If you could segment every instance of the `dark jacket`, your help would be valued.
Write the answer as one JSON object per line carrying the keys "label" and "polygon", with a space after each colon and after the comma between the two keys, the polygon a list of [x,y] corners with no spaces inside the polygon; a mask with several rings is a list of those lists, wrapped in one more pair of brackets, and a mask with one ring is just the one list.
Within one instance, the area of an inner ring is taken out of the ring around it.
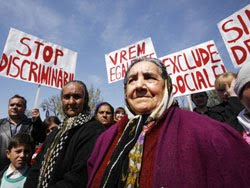
{"label": "dark jacket", "polygon": [[228,124],[238,131],[238,132],[242,132],[244,130],[242,126],[239,123],[237,117],[240,112],[241,111],[242,111],[244,107],[243,106],[238,98],[239,97],[230,97],[227,102],[223,102],[215,106],[209,108],[209,111],[205,114],[212,118],[221,122],[224,122]]}
{"label": "dark jacket", "polygon": [[[2,119],[0,119],[0,171],[6,166],[10,163],[6,156],[6,151],[8,147],[9,142],[11,137],[10,124],[9,120],[6,118]],[[32,121],[29,117],[28,119],[25,115],[24,121],[23,119],[22,124],[19,133],[26,133],[31,135],[35,142],[43,142],[46,136],[45,129],[42,124],[40,117],[37,121],[33,122]]]}
{"label": "dark jacket", "polygon": [[[69,130],[69,140],[66,144],[65,149],[59,155],[54,166],[53,172],[52,172],[48,187],[51,188],[82,188],[87,185],[88,177],[86,164],[98,137],[105,129],[99,122],[92,119],[88,122],[81,126],[77,126]],[[28,176],[24,185],[24,188],[36,188],[38,183],[39,172],[41,167],[41,164],[44,158],[44,155],[51,144],[58,131],[59,130],[55,130],[49,135],[44,144],[42,149],[38,155],[36,161],[34,165],[30,170]]]}

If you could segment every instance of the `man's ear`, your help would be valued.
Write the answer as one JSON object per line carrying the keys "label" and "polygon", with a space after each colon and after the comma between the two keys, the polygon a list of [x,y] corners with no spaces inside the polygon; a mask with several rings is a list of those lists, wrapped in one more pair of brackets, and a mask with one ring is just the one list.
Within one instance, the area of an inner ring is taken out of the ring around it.
{"label": "man's ear", "polygon": [[10,158],[10,150],[6,150],[6,155],[9,160]]}

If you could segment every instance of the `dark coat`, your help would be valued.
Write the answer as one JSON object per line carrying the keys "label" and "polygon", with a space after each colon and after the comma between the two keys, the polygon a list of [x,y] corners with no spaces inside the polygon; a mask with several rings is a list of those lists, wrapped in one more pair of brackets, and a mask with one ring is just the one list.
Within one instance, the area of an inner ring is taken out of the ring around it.
{"label": "dark coat", "polygon": [[[3,118],[5,119],[0,119],[0,171],[6,166],[10,163],[6,156],[6,151],[8,147],[9,142],[11,138],[10,123],[7,118]],[[43,142],[46,136],[45,129],[42,124],[40,117],[37,121],[33,122],[32,121],[29,117],[28,119],[25,115],[24,121],[23,119],[22,125],[20,129],[19,133],[26,133],[31,135],[35,142]]]}
{"label": "dark coat", "polygon": [[244,107],[243,106],[238,98],[239,97],[230,97],[228,101],[227,102],[223,102],[215,106],[209,108],[209,111],[205,114],[212,118],[221,122],[224,122],[228,124],[239,132],[241,132],[244,130],[242,126],[239,123],[237,118],[238,114],[242,111]]}
{"label": "dark coat", "polygon": [[[60,153],[56,161],[49,183],[48,188],[82,188],[86,186],[88,179],[87,168],[86,164],[98,137],[105,129],[100,123],[92,119],[86,123],[81,126],[77,126],[71,129],[69,133],[69,140],[62,153]],[[44,144],[42,149],[38,155],[36,161],[34,165],[30,170],[28,176],[24,185],[24,188],[33,188],[37,187],[40,168],[41,168],[41,164],[44,158],[44,155],[51,144],[58,131],[59,130],[55,130],[49,135]]]}

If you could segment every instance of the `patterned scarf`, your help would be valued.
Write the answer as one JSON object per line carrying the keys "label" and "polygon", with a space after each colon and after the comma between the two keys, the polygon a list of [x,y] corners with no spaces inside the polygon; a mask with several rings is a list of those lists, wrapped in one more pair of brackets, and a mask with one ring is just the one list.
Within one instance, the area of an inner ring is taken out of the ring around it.
{"label": "patterned scarf", "polygon": [[70,139],[69,134],[69,130],[70,130],[75,127],[80,126],[87,122],[91,119],[91,115],[87,113],[83,114],[84,113],[80,113],[78,116],[67,118],[59,125],[59,130],[50,146],[47,150],[46,154],[44,155],[44,159],[42,162],[42,166],[40,172],[39,180],[37,188],[47,188],[50,180],[51,175],[53,171],[55,163],[60,153],[64,147],[66,142]]}
{"label": "patterned scarf", "polygon": [[150,131],[155,124],[156,120],[163,114],[163,112],[171,106],[173,102],[172,91],[172,87],[170,78],[165,80],[165,87],[164,94],[163,98],[161,102],[153,112],[149,115],[134,115],[129,109],[126,101],[127,106],[125,108],[127,113],[130,120],[127,124],[112,156],[104,173],[102,180],[101,186],[102,188],[129,187],[139,187],[140,174],[142,162],[143,150],[145,138],[146,134]]}

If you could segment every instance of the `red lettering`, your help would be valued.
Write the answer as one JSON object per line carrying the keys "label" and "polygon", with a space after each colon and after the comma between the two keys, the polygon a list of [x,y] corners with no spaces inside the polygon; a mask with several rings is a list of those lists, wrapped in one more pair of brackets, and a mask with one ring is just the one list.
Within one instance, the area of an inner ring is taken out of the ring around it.
{"label": "red lettering", "polygon": [[202,83],[204,87],[207,88],[208,88],[203,76],[200,71],[197,71],[196,74],[197,81],[200,89],[202,88]]}
{"label": "red lettering", "polygon": [[[136,58],[136,53],[133,57],[132,55],[136,52],[135,47],[136,46],[131,46],[131,48],[130,46],[128,50],[129,52],[129,59],[133,59]],[[134,50],[133,51],[133,49],[134,49]]]}
{"label": "red lettering", "polygon": [[[9,74],[11,77],[16,78],[20,73],[20,67],[19,67],[17,63],[16,65],[16,60],[20,60],[20,58],[18,57],[13,57],[12,62],[12,63],[14,66],[14,68],[15,66],[17,71],[16,74]],[[12,71],[13,73],[13,68]]]}
{"label": "red lettering", "polygon": [[183,71],[187,71],[187,69],[183,69],[180,62],[180,57],[183,57],[180,55],[177,56],[177,61],[179,66],[182,72]]}
{"label": "red lettering", "polygon": [[31,54],[31,50],[28,44],[27,44],[23,41],[26,40],[30,41],[31,40],[27,37],[25,37],[21,39],[20,42],[22,44],[27,47],[27,53],[22,53],[18,50],[16,50],[17,53],[24,56],[30,56]]}
{"label": "red lettering", "polygon": [[192,49],[191,52],[196,65],[196,67],[201,67],[202,65],[201,58],[199,54],[198,49],[195,50],[197,57],[198,58],[196,58],[194,53]]}
{"label": "red lettering", "polygon": [[244,43],[247,48],[249,53],[250,53],[250,39],[246,40],[245,39]]}
{"label": "red lettering", "polygon": [[117,66],[115,70],[116,70],[115,76],[116,74],[116,80],[120,79],[121,77],[120,71],[119,69],[119,74],[117,69],[119,68],[120,69],[120,66]]}
{"label": "red lettering", "polygon": [[213,57],[214,53],[216,55],[219,53],[216,51],[211,51],[212,49],[212,47],[216,46],[214,44],[210,44],[206,46],[208,47],[207,48],[211,57],[211,62],[214,63],[221,61],[221,59],[214,59]]}
{"label": "red lettering", "polygon": [[40,49],[41,44],[43,47],[44,44],[38,41],[33,42],[36,44],[37,44],[37,48],[35,54],[35,59],[37,59],[39,55]]}
{"label": "red lettering", "polygon": [[249,34],[249,31],[247,26],[240,15],[237,16],[237,17],[242,26],[245,33],[248,34]]}
{"label": "red lettering", "polygon": [[4,53],[3,53],[0,65],[0,72],[1,72],[5,69],[8,64],[8,58],[6,54]]}
{"label": "red lettering", "polygon": [[120,63],[122,63],[122,59],[124,59],[126,62],[127,60],[126,56],[125,58],[126,54],[126,50],[122,50],[120,53]]}
{"label": "red lettering", "polygon": [[185,93],[186,90],[184,81],[183,80],[182,76],[177,76],[176,78],[176,82],[180,92],[183,93]]}
{"label": "red lettering", "polygon": [[38,77],[37,76],[36,71],[38,67],[38,65],[34,62],[30,62],[30,70],[28,80],[31,81],[33,77],[34,82],[35,81],[36,82]]}
{"label": "red lettering", "polygon": [[200,54],[203,64],[204,65],[206,65],[208,62],[210,58],[209,59],[209,54],[205,49],[201,48],[200,48],[198,50]]}
{"label": "red lettering", "polygon": [[233,19],[231,19],[229,20],[222,25],[222,29],[225,33],[226,32],[234,31],[238,33],[238,36],[234,39],[227,41],[229,43],[233,43],[237,41],[243,34],[243,32],[240,28],[236,27],[226,28],[226,25],[231,22],[233,22]]}
{"label": "red lettering", "polygon": [[51,59],[53,55],[53,51],[52,47],[48,46],[45,46],[44,50],[43,51],[43,58],[45,62],[49,62]]}
{"label": "red lettering", "polygon": [[29,64],[31,63],[27,60],[24,60],[22,63],[21,67],[20,78],[24,80],[27,80],[27,78],[24,78],[22,72],[23,74],[24,66],[25,64]]}
{"label": "red lettering", "polygon": [[[242,47],[240,46],[235,46],[231,47],[231,50],[234,57],[235,61],[237,65],[240,65],[246,60],[247,56],[246,50]],[[241,52],[241,57],[238,56],[239,52],[238,54],[236,51]]]}
{"label": "red lettering", "polygon": [[114,75],[115,75],[114,71],[115,67],[110,68],[110,69],[109,73],[110,72],[109,76],[110,74],[110,82],[113,82],[114,80]]}
{"label": "red lettering", "polygon": [[172,71],[174,75],[176,72],[180,72],[176,64],[176,56],[174,56],[174,60],[173,62],[171,58],[169,58],[169,59],[173,66],[173,71]]}
{"label": "red lettering", "polygon": [[189,65],[187,58],[185,53],[183,53],[183,56],[185,60],[187,66],[189,70],[195,69],[196,67],[197,66],[193,66],[193,67]]}
{"label": "red lettering", "polygon": [[145,54],[145,42],[144,42],[140,45],[142,45],[141,47],[138,43],[137,50],[137,56],[142,56],[140,55]]}
{"label": "red lettering", "polygon": [[115,55],[115,59],[112,58],[112,56],[109,56],[110,59],[113,64],[116,65],[117,61],[117,59],[118,53],[116,51]]}
{"label": "red lettering", "polygon": [[[184,77],[185,83],[187,87],[190,91],[194,91],[196,90],[191,88],[190,89],[187,79],[188,81],[187,76],[189,76],[189,74],[185,74]],[[190,80],[189,79],[189,81],[190,81]]]}
{"label": "red lettering", "polygon": [[59,56],[63,56],[64,55],[63,51],[62,51],[58,49],[56,49],[55,54],[55,58],[54,65],[57,65],[57,61]]}

